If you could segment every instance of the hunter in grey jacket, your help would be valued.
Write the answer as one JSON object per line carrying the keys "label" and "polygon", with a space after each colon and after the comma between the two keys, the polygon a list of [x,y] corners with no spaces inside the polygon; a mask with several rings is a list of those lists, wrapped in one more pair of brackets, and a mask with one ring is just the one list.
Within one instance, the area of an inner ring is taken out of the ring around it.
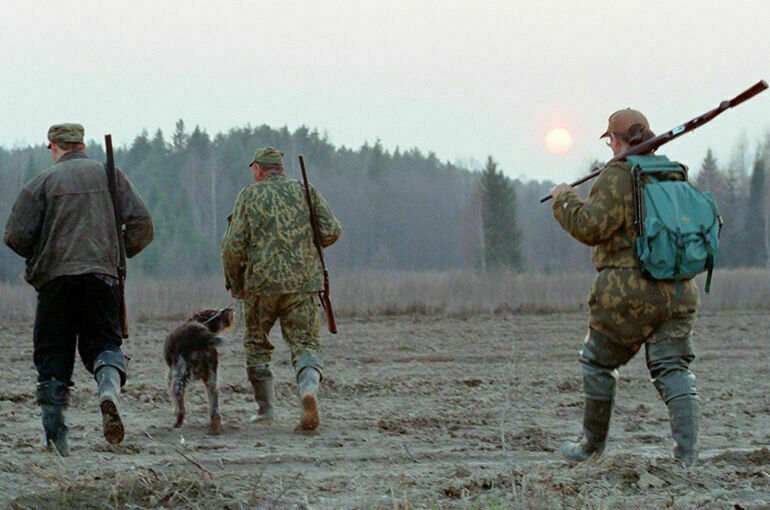
{"label": "hunter in grey jacket", "polygon": [[[108,275],[116,278],[119,253],[113,208],[104,166],[101,162],[90,160],[84,152],[73,151],[63,155],[58,162],[29,181],[20,192],[7,221],[4,242],[19,255],[26,258],[25,280],[37,289],[59,276],[66,275],[97,274]],[[117,179],[117,199],[122,213],[124,225],[124,239],[127,257],[133,257],[153,240],[153,227],[150,214],[142,199],[122,172],[116,169]]]}

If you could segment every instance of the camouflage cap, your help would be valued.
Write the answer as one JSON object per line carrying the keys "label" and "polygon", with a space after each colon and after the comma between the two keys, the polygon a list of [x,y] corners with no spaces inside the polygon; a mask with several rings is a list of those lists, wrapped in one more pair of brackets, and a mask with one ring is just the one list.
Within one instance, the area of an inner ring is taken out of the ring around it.
{"label": "camouflage cap", "polygon": [[257,149],[249,166],[253,165],[255,163],[283,166],[283,152],[275,148],[267,146],[267,147]]}
{"label": "camouflage cap", "polygon": [[646,118],[641,112],[629,108],[614,112],[609,118],[607,130],[600,136],[600,139],[608,136],[612,133],[616,133],[618,135],[623,135],[627,134],[630,127],[635,124],[640,124],[648,129],[650,128]]}
{"label": "camouflage cap", "polygon": [[[47,135],[49,142],[75,143],[84,143],[84,127],[80,124],[72,123],[53,124],[49,129]],[[50,148],[50,143],[49,143],[48,148]]]}

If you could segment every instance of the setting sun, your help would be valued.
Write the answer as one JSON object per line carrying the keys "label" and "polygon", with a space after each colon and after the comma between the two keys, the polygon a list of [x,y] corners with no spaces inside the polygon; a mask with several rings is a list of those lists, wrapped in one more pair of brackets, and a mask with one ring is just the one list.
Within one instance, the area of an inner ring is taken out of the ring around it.
{"label": "setting sun", "polygon": [[569,132],[561,128],[557,128],[549,131],[546,135],[545,140],[545,144],[548,151],[555,154],[564,154],[572,148],[573,140]]}

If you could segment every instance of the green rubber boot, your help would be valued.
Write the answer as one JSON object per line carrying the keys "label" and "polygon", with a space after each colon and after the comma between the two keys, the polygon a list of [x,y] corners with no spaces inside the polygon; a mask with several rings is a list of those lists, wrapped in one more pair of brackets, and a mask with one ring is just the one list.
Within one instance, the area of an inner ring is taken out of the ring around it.
{"label": "green rubber boot", "polygon": [[260,366],[247,367],[247,376],[253,390],[255,400],[259,407],[257,413],[251,417],[250,421],[256,423],[269,424],[274,422],[274,407],[275,403],[274,384],[274,376],[269,366],[265,364]]}
{"label": "green rubber boot", "polygon": [[699,405],[697,397],[686,397],[673,400],[668,404],[671,430],[672,436],[676,443],[674,450],[674,457],[682,462],[687,466],[693,466],[697,460],[699,451],[698,438]]}
{"label": "green rubber boot", "polygon": [[613,403],[612,401],[600,401],[586,398],[584,408],[584,417],[583,434],[579,441],[566,441],[561,446],[561,451],[564,457],[571,461],[582,462],[601,455],[605,449]]}

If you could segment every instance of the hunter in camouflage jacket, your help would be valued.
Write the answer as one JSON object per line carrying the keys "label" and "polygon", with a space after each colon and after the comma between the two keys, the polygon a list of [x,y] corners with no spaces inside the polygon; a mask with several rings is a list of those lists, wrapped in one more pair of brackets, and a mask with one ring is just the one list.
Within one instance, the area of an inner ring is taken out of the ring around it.
{"label": "hunter in camouflage jacket", "polygon": [[[272,174],[259,181],[244,188],[237,197],[228,227],[222,241],[222,257],[227,288],[235,295],[249,294],[263,296],[323,291],[323,271],[313,240],[304,188],[302,184],[281,174]],[[324,248],[337,241],[341,234],[341,226],[326,201],[311,184],[311,198],[319,227],[321,244]]]}
{"label": "hunter in camouflage jacket", "polygon": [[684,337],[692,332],[697,310],[700,304],[698,288],[693,280],[681,282],[679,296],[674,282],[649,280],[643,277],[633,247],[637,237],[634,225],[635,216],[632,189],[631,166],[624,162],[613,162],[602,171],[594,184],[586,201],[582,201],[573,190],[563,192],[554,197],[553,216],[572,237],[591,247],[591,260],[599,274],[594,282],[588,301],[590,314],[589,326],[610,339],[637,349],[645,342],[653,343],[661,339]]}

